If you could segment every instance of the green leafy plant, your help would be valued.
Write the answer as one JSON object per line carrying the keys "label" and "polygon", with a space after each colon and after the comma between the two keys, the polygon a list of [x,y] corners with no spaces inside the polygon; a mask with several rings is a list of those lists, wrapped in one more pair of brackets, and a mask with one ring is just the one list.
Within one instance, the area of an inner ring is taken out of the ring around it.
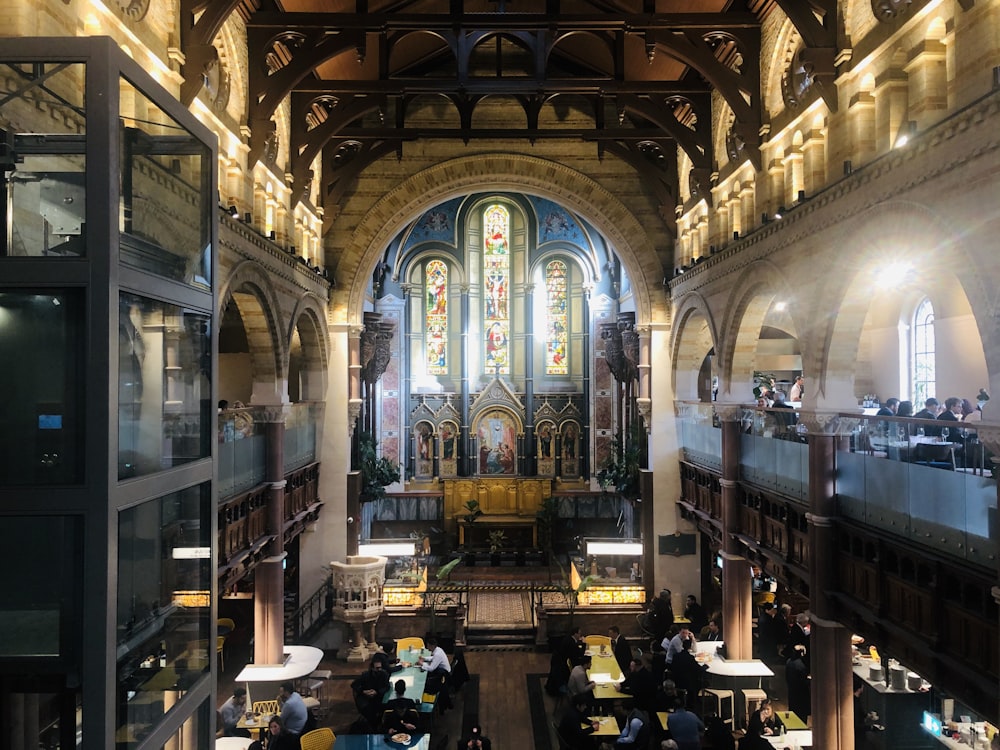
{"label": "green leafy plant", "polygon": [[463,505],[467,512],[463,517],[467,523],[471,524],[483,514],[478,500],[474,499],[470,499]]}
{"label": "green leafy plant", "polygon": [[599,578],[597,576],[589,575],[582,577],[578,586],[574,588],[571,584],[571,580],[561,562],[557,561],[562,575],[563,583],[557,587],[561,594],[562,593],[566,600],[569,608],[569,632],[573,631],[575,623],[575,612],[579,599],[579,595],[583,592]]}
{"label": "green leafy plant", "polygon": [[506,533],[501,529],[489,532],[489,549],[491,553],[497,552],[503,549],[507,543]]}
{"label": "green leafy plant", "polygon": [[774,375],[755,370],[753,373],[753,380],[754,384],[753,393],[755,399],[759,398],[766,393],[774,394],[776,384],[776,379]]}
{"label": "green leafy plant", "polygon": [[640,496],[639,488],[640,456],[638,433],[638,428],[633,428],[625,439],[620,432],[613,438],[611,453],[597,474],[597,479],[601,487],[606,491],[610,489],[627,499],[634,499]]}
{"label": "green leafy plant", "polygon": [[386,495],[385,487],[399,481],[400,477],[398,466],[388,458],[378,455],[377,442],[372,434],[365,432],[359,436],[358,458],[362,481],[361,498],[362,502],[368,502],[383,499]]}
{"label": "green leafy plant", "polygon": [[[438,591],[429,587],[424,595],[424,604],[428,607],[429,623],[429,632],[438,636],[437,627],[437,611],[439,606],[452,604],[458,601],[448,592]],[[443,584],[450,580],[450,575],[463,559],[458,557],[439,567],[435,575],[436,581]]]}

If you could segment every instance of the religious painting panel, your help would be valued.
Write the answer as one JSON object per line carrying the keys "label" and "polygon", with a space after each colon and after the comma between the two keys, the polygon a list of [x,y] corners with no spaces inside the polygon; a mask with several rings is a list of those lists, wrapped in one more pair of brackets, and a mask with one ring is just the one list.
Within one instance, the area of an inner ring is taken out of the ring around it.
{"label": "religious painting panel", "polygon": [[497,374],[510,374],[510,353],[509,349],[510,321],[509,303],[510,267],[509,245],[510,217],[506,208],[501,205],[491,205],[484,212],[483,290],[484,306],[485,356],[484,367],[486,372]]}
{"label": "religious painting panel", "polygon": [[425,282],[425,344],[427,373],[432,375],[447,374],[448,369],[447,350],[448,318],[448,269],[443,261],[433,260],[427,264]]}
{"label": "religious painting panel", "polygon": [[546,375],[564,375],[568,373],[568,332],[569,328],[567,304],[567,266],[563,261],[553,260],[546,265],[545,279],[546,289]]}
{"label": "religious painting panel", "polygon": [[539,422],[536,431],[536,440],[537,472],[539,476],[556,476],[555,448],[557,429],[555,424],[549,421]]}
{"label": "religious painting panel", "polygon": [[443,421],[438,430],[440,463],[439,476],[446,478],[458,477],[458,425],[451,421]]}
{"label": "religious painting panel", "polygon": [[433,455],[434,430],[431,422],[421,421],[416,424],[413,431],[415,464],[414,473],[414,478],[433,478],[434,474]]}
{"label": "religious painting panel", "polygon": [[480,475],[515,475],[517,468],[517,438],[520,431],[520,424],[513,414],[501,409],[493,409],[482,415],[476,424],[477,470]]}
{"label": "religious painting panel", "polygon": [[561,427],[560,439],[561,455],[561,477],[566,478],[577,478],[581,475],[580,454],[581,447],[580,442],[581,431],[580,425],[574,421],[564,423]]}

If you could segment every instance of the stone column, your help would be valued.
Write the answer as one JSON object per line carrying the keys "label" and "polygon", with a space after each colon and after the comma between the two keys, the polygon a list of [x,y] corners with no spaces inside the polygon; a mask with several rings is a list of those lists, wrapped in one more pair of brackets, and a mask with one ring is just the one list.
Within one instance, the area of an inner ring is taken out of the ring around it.
{"label": "stone column", "polygon": [[752,594],[750,565],[743,555],[742,545],[734,537],[740,529],[740,509],[738,492],[740,425],[739,418],[741,410],[738,406],[728,406],[717,405],[716,410],[721,421],[722,437],[722,468],[721,487],[723,535],[721,553],[723,560],[723,597],[722,614],[728,658],[737,660],[752,659]]}
{"label": "stone column", "polygon": [[283,563],[285,556],[283,533],[285,514],[285,487],[283,457],[286,406],[276,405],[263,410],[262,419],[265,423],[266,445],[265,478],[269,485],[267,518],[268,522],[268,532],[272,537],[266,551],[266,558],[255,568],[255,605],[254,664],[279,664],[283,662],[284,614],[284,580]]}
{"label": "stone column", "polygon": [[836,495],[836,458],[838,440],[857,426],[858,420],[814,412],[801,414],[800,420],[809,429],[809,479],[807,519],[809,523],[810,611],[811,626],[810,649],[812,724],[815,746],[854,750],[852,670],[850,632],[836,621],[836,603],[828,594],[838,589],[837,548],[835,521],[838,513]]}

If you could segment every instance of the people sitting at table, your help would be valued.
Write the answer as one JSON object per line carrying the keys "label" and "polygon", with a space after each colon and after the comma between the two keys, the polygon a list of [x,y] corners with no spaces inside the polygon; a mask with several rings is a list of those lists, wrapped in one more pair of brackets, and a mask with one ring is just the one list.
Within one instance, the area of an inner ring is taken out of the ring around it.
{"label": "people sitting at table", "polygon": [[223,736],[230,737],[251,737],[249,730],[237,728],[239,721],[246,711],[246,688],[237,687],[230,698],[226,700],[220,709]]}
{"label": "people sitting at table", "polygon": [[383,667],[383,661],[373,657],[369,664],[369,668],[351,683],[355,704],[359,712],[372,727],[377,727],[383,707],[384,696],[389,692],[390,684],[389,674]]}
{"label": "people sitting at table", "polygon": [[876,413],[876,416],[896,416],[899,408],[900,400],[894,397],[885,400],[879,409]]}
{"label": "people sitting at table", "polygon": [[289,731],[285,723],[279,716],[272,716],[268,724],[268,737],[266,745],[267,750],[300,750],[299,737]]}
{"label": "people sitting at table", "polygon": [[693,707],[695,699],[704,684],[704,673],[709,665],[699,663],[693,653],[693,639],[685,639],[682,643],[681,651],[675,655],[672,665],[671,672],[678,690],[686,690],[687,706]]}
{"label": "people sitting at table", "polygon": [[627,715],[621,732],[615,743],[615,748],[632,748],[645,750],[651,729],[649,725],[649,716],[638,708],[633,708]]}
{"label": "people sitting at table", "polygon": [[378,660],[382,663],[382,667],[385,672],[390,675],[402,670],[404,667],[400,661],[397,654],[393,655],[383,651],[379,651],[371,655],[372,660]]}
{"label": "people sitting at table", "polygon": [[705,725],[698,716],[686,708],[682,701],[678,700],[673,711],[668,714],[667,721],[667,733],[677,744],[679,750],[701,750],[701,736],[705,730]]}
{"label": "people sitting at table", "polygon": [[789,710],[799,716],[802,721],[807,721],[811,713],[810,659],[809,652],[806,646],[799,644],[791,657],[786,663],[785,674]]}
{"label": "people sitting at table", "polygon": [[914,415],[912,402],[907,400],[900,400],[897,410],[896,416],[901,417],[907,417],[912,418]]}
{"label": "people sitting at table", "polygon": [[401,679],[394,682],[394,697],[383,704],[382,711],[381,727],[384,734],[408,733],[416,730],[419,717],[419,704],[415,700],[405,697],[406,687],[406,682]]}
{"label": "people sitting at table", "polygon": [[[924,408],[912,416],[916,419],[936,420],[939,412],[941,411],[940,404],[936,398],[931,397],[925,400]],[[940,428],[932,426],[923,426],[924,435],[929,436],[936,436],[940,435]]]}
{"label": "people sitting at table", "polygon": [[781,410],[769,412],[769,418],[772,422],[772,430],[775,435],[784,435],[788,433],[790,427],[794,426],[797,420],[797,416],[792,405],[786,401],[786,394],[780,390],[774,391],[774,398],[771,408]]}
{"label": "people sitting at table", "polygon": [[945,400],[944,408],[937,416],[937,421],[946,421],[957,422],[962,420],[962,400],[957,397],[950,397]]}
{"label": "people sitting at table", "polygon": [[574,699],[582,696],[586,701],[588,705],[592,705],[594,702],[593,690],[597,683],[589,678],[588,673],[592,663],[591,657],[585,654],[573,668],[570,673],[567,684],[567,691],[570,697]]}
{"label": "people sitting at table", "polygon": [[294,685],[290,680],[281,683],[279,687],[278,700],[281,707],[280,717],[283,724],[285,732],[293,735],[297,738],[305,731],[310,720],[310,714],[300,694],[295,690]]}
{"label": "people sitting at table", "polygon": [[685,625],[680,628],[678,632],[671,637],[665,638],[661,644],[662,647],[666,653],[665,659],[668,670],[672,668],[673,659],[682,649],[682,645],[685,640],[690,640],[696,643],[694,633]]}
{"label": "people sitting at table", "polygon": [[588,715],[588,704],[586,699],[583,695],[574,697],[568,710],[565,711],[558,725],[558,733],[563,742],[569,747],[580,750],[592,746],[592,736],[599,728],[599,723],[595,720],[591,720]]}
{"label": "people sitting at table", "polygon": [[702,634],[702,640],[710,642],[719,641],[723,641],[724,639],[721,623],[721,618],[717,616],[713,616],[708,622]]}
{"label": "people sitting at table", "polygon": [[646,668],[642,657],[634,657],[630,662],[623,681],[616,685],[616,690],[631,697],[635,707],[647,712],[653,709],[656,692],[656,686],[652,673]]}
{"label": "people sitting at table", "polygon": [[703,606],[697,600],[695,595],[689,594],[686,599],[684,613],[684,617],[690,621],[690,629],[695,633],[700,633],[703,628],[707,625],[708,617]]}
{"label": "people sitting at table", "polygon": [[765,699],[757,710],[751,715],[748,723],[746,735],[740,744],[739,750],[768,750],[771,746],[764,737],[779,735],[784,724],[774,710],[770,700]]}
{"label": "people sitting at table", "polygon": [[962,399],[962,422],[978,422],[982,421],[982,411],[978,405],[973,405],[969,399]]}

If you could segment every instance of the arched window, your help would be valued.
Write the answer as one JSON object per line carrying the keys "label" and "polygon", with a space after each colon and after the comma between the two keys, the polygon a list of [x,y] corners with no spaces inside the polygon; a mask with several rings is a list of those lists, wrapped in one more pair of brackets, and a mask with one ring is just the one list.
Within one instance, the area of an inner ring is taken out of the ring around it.
{"label": "arched window", "polygon": [[495,203],[484,210],[484,247],[483,262],[484,326],[486,342],[484,368],[486,373],[499,374],[510,374],[509,349],[510,321],[509,310],[509,243],[510,219],[508,209]]}
{"label": "arched window", "polygon": [[918,305],[914,316],[911,371],[913,400],[916,405],[923,404],[926,399],[934,395],[936,386],[935,367],[935,339],[933,307],[929,299],[925,298]]}
{"label": "arched window", "polygon": [[445,263],[440,260],[433,260],[426,264],[425,275],[425,344],[427,373],[432,375],[447,374],[448,370],[447,344],[448,332],[448,269]]}
{"label": "arched window", "polygon": [[553,260],[546,265],[545,275],[546,295],[546,375],[563,375],[568,373],[568,344],[567,267],[563,261]]}

